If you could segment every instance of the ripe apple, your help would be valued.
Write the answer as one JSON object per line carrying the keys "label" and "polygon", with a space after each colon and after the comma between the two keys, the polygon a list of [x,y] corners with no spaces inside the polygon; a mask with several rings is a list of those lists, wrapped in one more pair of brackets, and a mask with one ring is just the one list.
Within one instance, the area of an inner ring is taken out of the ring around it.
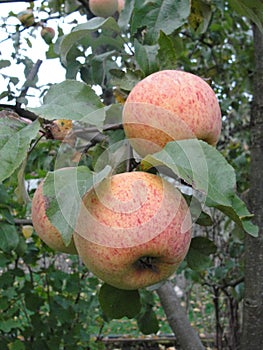
{"label": "ripe apple", "polygon": [[46,212],[50,204],[48,201],[47,197],[44,196],[43,191],[43,181],[37,188],[34,194],[32,201],[32,222],[35,230],[38,235],[41,239],[43,241],[52,249],[58,251],[70,254],[78,254],[75,247],[73,239],[68,246],[65,245],[59,232],[51,223],[47,216]]}
{"label": "ripe apple", "polygon": [[191,238],[191,218],[188,206],[180,191],[167,181],[156,175],[140,171],[117,174],[95,186],[83,196],[82,202],[73,237],[79,255],[88,269],[107,283],[117,288],[130,290],[142,288],[155,284],[171,276],[176,270],[184,258],[188,250]]}
{"label": "ripe apple", "polygon": [[52,43],[52,41],[55,36],[55,30],[51,27],[42,27],[41,32],[41,36],[48,45]]}
{"label": "ripe apple", "polygon": [[123,125],[126,136],[130,139],[131,144],[138,154],[142,156],[159,151],[165,146],[167,142],[185,139],[194,138],[201,139],[212,145],[216,145],[221,131],[221,111],[215,94],[211,87],[201,78],[193,74],[187,72],[175,70],[164,70],[152,74],[140,81],[130,92],[124,105],[123,114]]}
{"label": "ripe apple", "polygon": [[102,17],[106,18],[113,15],[118,9],[118,0],[90,0],[89,3],[89,7],[91,12],[96,16]]}

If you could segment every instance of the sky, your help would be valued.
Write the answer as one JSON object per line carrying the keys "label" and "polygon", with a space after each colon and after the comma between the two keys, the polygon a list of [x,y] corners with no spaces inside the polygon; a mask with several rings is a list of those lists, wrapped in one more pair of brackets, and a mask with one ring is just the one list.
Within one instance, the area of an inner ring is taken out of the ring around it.
{"label": "sky", "polygon": [[[40,28],[34,31],[35,39],[31,38],[32,42],[32,50],[27,45],[21,46],[27,51],[27,55],[35,62],[39,59],[43,61],[39,70],[39,75],[38,86],[42,86],[48,83],[58,83],[65,80],[65,70],[61,65],[58,59],[46,59],[45,53],[48,49],[48,46],[40,36]],[[11,60],[11,54],[13,50],[13,46],[12,39],[6,40],[7,36],[5,31],[1,30],[1,24],[10,11],[13,11],[16,15],[27,8],[28,4],[23,2],[18,2],[16,3],[0,4],[0,60],[6,59]],[[62,27],[65,33],[70,33],[72,26],[71,21],[75,18],[77,18],[79,22],[84,21],[84,16],[82,17],[76,13],[75,13],[70,16],[67,16],[66,20],[62,21],[57,19],[48,21],[48,25],[55,29],[58,24]],[[21,82],[19,86],[22,86],[23,82],[23,72],[24,66],[23,64],[19,65],[13,62],[13,64],[7,68],[1,69],[0,73],[14,76],[21,77]],[[6,22],[10,31],[14,29],[16,25],[20,23],[18,19],[14,17],[10,17]],[[40,105],[39,98],[29,97],[28,99],[30,107],[35,107]],[[1,74],[0,75],[0,83],[1,91],[5,90],[6,83]],[[44,12],[40,14],[40,19],[45,19],[46,15]],[[33,95],[37,92],[32,90],[28,92]],[[6,100],[2,99],[0,103],[6,103]],[[40,3],[40,1],[36,1],[36,3]],[[25,35],[27,34],[25,29]]]}

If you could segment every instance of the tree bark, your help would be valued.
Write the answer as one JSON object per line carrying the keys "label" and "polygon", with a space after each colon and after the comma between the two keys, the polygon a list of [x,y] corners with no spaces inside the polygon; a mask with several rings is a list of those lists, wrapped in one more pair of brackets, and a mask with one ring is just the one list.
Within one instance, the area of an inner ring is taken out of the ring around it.
{"label": "tree bark", "polygon": [[251,156],[250,179],[250,188],[248,196],[248,203],[250,210],[255,214],[254,221],[259,227],[259,235],[256,239],[248,235],[245,238],[245,291],[243,313],[243,322],[241,348],[243,350],[259,350],[263,349],[263,333],[262,329],[263,321],[263,34],[255,25],[253,28],[254,38],[255,62],[255,67],[253,89],[253,98],[251,118]]}
{"label": "tree bark", "polygon": [[179,344],[183,350],[203,350],[205,349],[201,342],[199,337],[191,325],[188,319],[185,311],[181,305],[180,301],[177,296],[172,285],[170,281],[166,281],[162,286],[157,289],[157,293],[159,297],[161,303],[164,310],[169,324],[177,339]]}

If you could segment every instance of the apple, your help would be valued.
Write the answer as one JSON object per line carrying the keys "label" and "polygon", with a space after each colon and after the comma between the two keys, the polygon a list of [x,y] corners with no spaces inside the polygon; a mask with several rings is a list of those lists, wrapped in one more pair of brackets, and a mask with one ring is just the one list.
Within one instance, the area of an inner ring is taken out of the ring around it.
{"label": "apple", "polygon": [[51,27],[42,27],[41,32],[41,36],[48,45],[52,43],[52,41],[55,36],[55,30]]}
{"label": "apple", "polygon": [[180,191],[170,183],[159,176],[141,171],[116,174],[104,180],[98,185],[89,190],[83,197],[73,236],[78,253],[85,265],[98,277],[110,285],[120,289],[132,290],[146,287],[157,283],[166,279],[174,273],[184,258],[189,248],[192,222],[188,206]]}
{"label": "apple", "polygon": [[89,3],[89,7],[91,12],[96,16],[102,17],[106,18],[113,15],[118,9],[118,0],[90,0]]}
{"label": "apple", "polygon": [[124,131],[131,144],[137,153],[142,156],[156,152],[162,149],[168,142],[192,138],[203,140],[212,145],[215,146],[219,138],[222,124],[220,107],[216,96],[211,87],[201,78],[193,74],[187,72],[176,70],[164,70],[152,74],[148,76],[135,85],[129,94],[124,106],[122,115]]}
{"label": "apple", "polygon": [[35,20],[34,15],[32,9],[28,9],[19,13],[18,16],[17,16],[21,23],[24,27],[28,27],[32,26],[35,22]]}
{"label": "apple", "polygon": [[43,182],[41,182],[37,188],[34,194],[32,201],[32,220],[33,226],[36,232],[42,241],[46,243],[51,249],[62,252],[70,254],[78,254],[75,247],[73,239],[68,246],[65,245],[59,232],[51,223],[48,217],[46,212],[50,204],[48,201],[47,197],[44,196],[43,191]]}

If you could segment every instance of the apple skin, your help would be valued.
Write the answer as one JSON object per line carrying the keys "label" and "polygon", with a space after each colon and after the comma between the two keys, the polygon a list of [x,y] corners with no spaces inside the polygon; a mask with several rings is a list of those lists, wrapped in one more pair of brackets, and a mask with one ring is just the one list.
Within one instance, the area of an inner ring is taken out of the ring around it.
{"label": "apple skin", "polygon": [[180,191],[167,181],[156,175],[140,171],[114,175],[89,191],[82,197],[82,203],[73,237],[79,255],[88,269],[105,282],[119,289],[133,290],[143,288],[157,283],[166,279],[174,273],[184,258],[188,250],[191,239],[191,228],[192,224],[190,212],[185,200]]}
{"label": "apple skin", "polygon": [[124,131],[132,146],[139,155],[144,156],[159,151],[165,146],[167,142],[193,138],[203,140],[212,145],[215,146],[219,138],[222,124],[220,107],[215,94],[211,87],[201,78],[193,74],[187,72],[175,70],[164,70],[152,74],[140,81],[130,92],[124,106],[122,115]]}
{"label": "apple skin", "polygon": [[52,41],[55,36],[55,30],[51,27],[43,27],[41,30],[41,36],[46,43],[47,45],[48,43],[48,45],[52,43]]}
{"label": "apple skin", "polygon": [[43,191],[43,182],[41,182],[37,188],[34,194],[32,201],[32,220],[33,226],[36,232],[42,241],[46,243],[51,249],[62,252],[70,254],[77,254],[76,248],[73,239],[68,246],[65,245],[59,232],[51,223],[47,216],[46,211],[49,205],[47,197],[44,196]]}
{"label": "apple skin", "polygon": [[26,27],[26,28],[31,26],[34,25],[35,21],[34,15],[32,10],[30,9],[26,9],[28,10],[23,11],[18,14],[18,18],[23,26]]}
{"label": "apple skin", "polygon": [[90,0],[89,3],[89,7],[91,12],[96,16],[102,17],[106,18],[112,16],[118,9],[118,0]]}

